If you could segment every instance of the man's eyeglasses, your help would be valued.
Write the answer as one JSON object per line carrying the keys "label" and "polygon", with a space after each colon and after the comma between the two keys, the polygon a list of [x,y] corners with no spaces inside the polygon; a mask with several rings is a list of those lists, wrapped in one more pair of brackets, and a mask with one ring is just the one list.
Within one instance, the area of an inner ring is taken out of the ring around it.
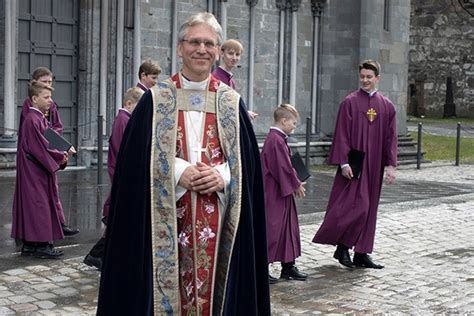
{"label": "man's eyeglasses", "polygon": [[204,45],[207,49],[211,49],[216,47],[217,44],[215,42],[207,40],[203,40],[195,39],[187,40],[183,39],[182,42],[186,42],[193,47],[195,47],[196,48],[201,46],[201,44],[205,44]]}

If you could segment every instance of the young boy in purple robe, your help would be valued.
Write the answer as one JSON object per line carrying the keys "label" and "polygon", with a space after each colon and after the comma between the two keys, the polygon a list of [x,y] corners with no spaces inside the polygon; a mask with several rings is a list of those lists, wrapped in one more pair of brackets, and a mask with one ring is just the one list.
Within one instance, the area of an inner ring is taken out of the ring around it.
{"label": "young boy in purple robe", "polygon": [[49,143],[43,135],[48,126],[48,122],[45,115],[51,107],[52,102],[51,95],[53,90],[51,86],[37,81],[31,81],[28,93],[31,102],[31,106],[25,115],[21,125],[21,137],[18,142],[17,149],[17,172],[12,214],[12,237],[23,242],[21,256],[34,256],[40,258],[57,258],[64,253],[54,248],[53,242],[64,237],[55,198],[56,187],[55,174],[58,170],[66,167],[68,156],[76,152],[71,148],[68,153],[49,148]]}
{"label": "young boy in purple robe", "polygon": [[[306,280],[307,274],[300,272],[295,265],[295,259],[301,255],[301,249],[298,217],[295,199],[295,195],[301,198],[305,196],[304,184],[298,178],[296,172],[291,163],[291,151],[287,143],[288,135],[294,132],[299,115],[296,109],[288,104],[281,104],[274,112],[274,126],[271,127],[261,152],[261,159],[264,182],[266,217],[268,259],[269,263],[281,262],[282,267],[281,278],[293,280]],[[278,280],[269,274],[269,281],[272,285]]]}
{"label": "young boy in purple robe", "polygon": [[139,80],[136,86],[144,92],[148,91],[152,86],[156,85],[160,72],[161,74],[161,69],[158,64],[150,60],[146,60],[140,65],[138,75]]}
{"label": "young boy in purple robe", "polygon": [[[375,60],[365,60],[359,66],[359,73],[360,89],[348,95],[343,101],[340,106],[331,149],[328,160],[332,164],[339,165],[334,181],[324,220],[313,239],[314,243],[337,245],[334,257],[341,264],[348,267],[354,266],[379,269],[384,267],[374,262],[368,254],[373,251],[377,212],[385,168],[387,184],[393,183],[395,179],[395,170],[397,163],[397,144],[396,115],[395,108],[391,101],[377,91],[376,86],[380,79],[380,66]],[[354,177],[353,171],[349,163],[349,154],[352,149],[365,153],[359,177]],[[352,261],[348,251],[354,247],[354,256]]]}
{"label": "young boy in purple robe", "polygon": [[[237,67],[240,61],[243,50],[242,44],[238,41],[234,39],[225,40],[220,49],[219,56],[222,63],[212,71],[212,75],[217,79],[231,87],[232,89],[236,90],[236,83],[233,77],[233,69]],[[251,120],[255,119],[259,115],[252,111],[247,111],[249,116]]]}
{"label": "young boy in purple robe", "polygon": [[[112,130],[109,140],[108,158],[107,163],[110,182],[112,185],[117,158],[123,135],[129,120],[138,102],[143,94],[143,90],[137,87],[134,87],[127,90],[123,99],[123,107],[119,109],[118,113],[113,123]],[[93,266],[101,270],[102,266],[102,260],[105,242],[105,232],[103,237],[96,243],[84,259],[84,263],[90,266]],[[103,217],[102,221],[107,224],[110,205],[110,190],[103,207]]]}
{"label": "young boy in purple robe", "polygon": [[[49,127],[56,131],[60,136],[63,131],[63,125],[59,115],[58,106],[56,102],[52,99],[51,107],[45,114]],[[77,234],[79,230],[70,228],[66,223],[64,212],[59,196],[58,180],[55,174],[55,191],[54,196],[64,235],[69,236]],[[32,79],[45,84],[52,86],[53,78],[53,74],[47,67],[37,67],[32,74]],[[28,96],[23,103],[19,123],[18,142],[20,142],[21,136],[21,128],[24,120],[32,105],[31,100]]]}

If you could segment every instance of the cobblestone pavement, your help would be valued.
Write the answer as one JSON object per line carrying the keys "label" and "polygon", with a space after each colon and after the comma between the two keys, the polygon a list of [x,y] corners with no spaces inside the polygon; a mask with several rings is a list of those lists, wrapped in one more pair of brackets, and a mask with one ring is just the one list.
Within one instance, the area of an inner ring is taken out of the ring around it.
{"label": "cobblestone pavement", "polygon": [[[447,163],[424,166],[420,171],[407,166],[398,171],[399,183],[424,181],[450,190],[451,195],[441,194],[437,198],[433,194],[422,197],[403,199],[403,196],[412,192],[399,192],[400,202],[392,198],[381,204],[373,258],[386,266],[383,270],[356,269],[350,270],[339,265],[332,257],[334,247],[312,244],[311,240],[322,219],[323,212],[306,218],[301,224],[302,256],[297,261],[298,268],[310,275],[307,281],[281,281],[271,286],[272,310],[275,315],[314,314],[360,314],[375,313],[414,314],[453,313],[474,314],[474,174],[472,165],[456,167]],[[81,255],[60,260],[39,260],[31,258],[22,258],[22,265],[15,268],[0,268],[0,315],[94,315],[96,306],[99,272],[83,264]],[[279,265],[271,265],[271,275],[279,276]],[[413,190],[408,186],[401,186],[402,189]],[[17,252],[12,257],[19,257]]]}

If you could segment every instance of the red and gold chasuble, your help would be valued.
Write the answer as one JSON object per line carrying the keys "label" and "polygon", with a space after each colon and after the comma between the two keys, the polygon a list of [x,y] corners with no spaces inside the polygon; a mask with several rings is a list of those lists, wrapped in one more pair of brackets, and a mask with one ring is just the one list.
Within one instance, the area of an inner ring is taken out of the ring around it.
{"label": "red and gold chasuble", "polygon": [[[216,252],[221,222],[218,197],[215,192],[210,196],[188,191],[177,202],[178,239],[179,255],[179,271],[181,314],[186,315],[211,315],[212,296],[215,273]],[[207,91],[185,90],[178,87],[177,102],[179,111],[178,116],[177,150],[176,156],[190,162],[190,154],[192,150],[201,156],[198,160],[210,166],[215,166],[225,162],[223,154],[219,144],[216,116],[213,103],[214,97],[208,98],[209,94],[216,94],[212,89],[213,85],[211,81],[210,87]],[[185,111],[196,111],[201,113],[203,122],[192,122],[186,127]],[[197,138],[201,140],[198,144],[187,144],[188,136],[193,132]],[[208,113],[206,106],[210,106]]]}

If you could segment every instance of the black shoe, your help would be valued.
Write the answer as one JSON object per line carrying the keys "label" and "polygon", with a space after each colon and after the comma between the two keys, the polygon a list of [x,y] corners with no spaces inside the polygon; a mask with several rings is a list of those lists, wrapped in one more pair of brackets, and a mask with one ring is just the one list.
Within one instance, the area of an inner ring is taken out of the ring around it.
{"label": "black shoe", "polygon": [[78,229],[73,229],[68,226],[64,224],[61,224],[64,236],[72,236],[80,232],[79,231]]}
{"label": "black shoe", "polygon": [[83,261],[86,265],[96,267],[100,272],[102,269],[102,258],[100,257],[95,257],[93,256],[89,253],[84,259]]}
{"label": "black shoe", "polygon": [[278,279],[270,275],[268,276],[269,280],[269,284],[276,284],[278,281]]}
{"label": "black shoe", "polygon": [[333,256],[333,257],[339,261],[339,263],[343,265],[344,266],[351,268],[354,266],[352,261],[351,260],[348,249],[344,249],[338,246]]}
{"label": "black shoe", "polygon": [[55,249],[52,244],[50,244],[46,245],[37,247],[34,253],[34,257],[44,259],[56,259],[63,255],[63,251]]}
{"label": "black shoe", "polygon": [[36,244],[32,243],[24,243],[21,250],[21,256],[33,256],[36,250]]}
{"label": "black shoe", "polygon": [[373,262],[369,255],[361,253],[355,253],[354,255],[353,262],[355,266],[360,267],[377,269],[381,269],[385,267],[384,266]]}
{"label": "black shoe", "polygon": [[297,280],[304,281],[307,279],[308,275],[304,273],[300,272],[296,266],[291,267],[293,268],[287,270],[283,269],[280,277],[289,280]]}

